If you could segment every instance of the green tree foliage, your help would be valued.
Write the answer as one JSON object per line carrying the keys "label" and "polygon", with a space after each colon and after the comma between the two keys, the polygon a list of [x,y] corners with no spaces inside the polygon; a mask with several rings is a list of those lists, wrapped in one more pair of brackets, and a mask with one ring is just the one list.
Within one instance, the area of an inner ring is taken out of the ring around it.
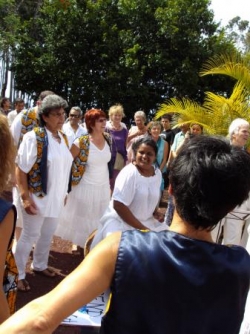
{"label": "green tree foliage", "polygon": [[[100,0],[96,1],[86,0],[44,0],[34,7],[33,14],[27,20],[28,10],[27,1],[23,1],[22,12],[25,17],[14,54],[13,71],[15,72],[16,88],[30,94],[37,95],[41,90],[50,89],[65,97],[71,105],[77,104],[85,108],[98,106],[106,110],[112,104],[120,101],[124,106],[127,115],[139,109],[143,109],[147,112],[153,109],[166,98],[186,96],[202,102],[206,90],[210,87],[210,79],[198,77],[200,69],[205,60],[221,50],[233,50],[232,43],[227,41],[223,34],[216,33],[218,26],[213,20],[213,14],[208,8],[210,0]],[[213,85],[227,92],[231,89],[225,79],[218,78]]]}
{"label": "green tree foliage", "polygon": [[250,52],[250,30],[249,21],[245,20],[241,20],[241,19],[238,15],[231,20],[229,22],[227,26],[226,27],[226,33],[228,38],[232,40],[232,41],[237,47],[239,49],[243,52],[242,53],[246,54]]}
{"label": "green tree foliage", "polygon": [[2,66],[1,67],[1,73],[0,77],[1,81],[1,97],[5,96],[6,86],[7,88],[8,72],[12,58],[12,48],[16,45],[17,41],[17,33],[19,26],[19,17],[16,12],[16,5],[14,0],[0,0],[0,18],[1,16],[0,25],[0,58]]}

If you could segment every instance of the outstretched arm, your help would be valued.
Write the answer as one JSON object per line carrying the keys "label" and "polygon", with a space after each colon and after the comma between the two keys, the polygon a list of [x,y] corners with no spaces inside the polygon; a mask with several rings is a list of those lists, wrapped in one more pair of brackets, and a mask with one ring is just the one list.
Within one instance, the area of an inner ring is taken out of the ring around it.
{"label": "outstretched arm", "polygon": [[7,320],[4,324],[0,326],[0,334],[12,333],[13,334],[48,334],[53,332],[64,319],[82,306],[88,303],[103,292],[110,286],[114,273],[119,243],[121,234],[118,232],[111,235],[101,242],[93,249],[79,266],[54,289],[47,294],[31,302],[24,307]]}

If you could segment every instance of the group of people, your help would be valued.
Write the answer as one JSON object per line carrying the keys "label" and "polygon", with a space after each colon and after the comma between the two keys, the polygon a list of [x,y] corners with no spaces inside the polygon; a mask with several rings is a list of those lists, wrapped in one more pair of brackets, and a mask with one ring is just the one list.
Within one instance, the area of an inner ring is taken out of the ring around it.
{"label": "group of people", "polygon": [[[135,113],[135,127],[129,131],[121,119],[125,116],[122,105],[118,104],[109,108],[109,122],[105,113],[99,109],[89,109],[84,116],[84,127],[80,122],[82,115],[80,107],[71,107],[67,122],[64,111],[68,106],[66,101],[51,91],[45,91],[40,94],[36,107],[18,112],[10,127],[17,148],[16,165],[16,183],[13,190],[13,199],[17,209],[17,217],[15,257],[19,274],[17,289],[24,292],[31,290],[25,271],[30,252],[34,245],[32,268],[34,273],[48,277],[53,277],[57,274],[48,264],[50,245],[54,234],[83,248],[89,235],[97,228],[104,228],[106,233],[100,232],[103,237],[115,231],[133,228],[160,230],[167,227],[159,221],[157,209],[161,195],[162,173],[168,152],[168,144],[159,137],[161,124],[157,121],[148,133],[145,113],[141,111]],[[117,224],[106,226],[105,222],[111,208],[117,219]],[[133,158],[128,163],[127,154],[131,144]],[[145,210],[140,210],[140,203],[144,203]],[[157,147],[160,140],[161,148]],[[136,133],[129,137],[136,129]]]}
{"label": "group of people", "polygon": [[[68,106],[64,99],[50,91],[45,91],[40,94],[36,107],[18,113],[11,124],[12,140],[6,116],[1,115],[0,120],[1,160],[6,162],[0,177],[0,191],[6,190],[6,182],[13,184],[16,177],[14,200],[17,208],[4,200],[0,201],[0,217],[1,277],[8,271],[8,295],[13,307],[16,289],[25,292],[31,289],[26,277],[25,270],[30,252],[34,245],[32,268],[34,273],[48,277],[55,277],[56,273],[48,264],[50,245],[53,235],[57,235],[82,247],[91,233],[96,229],[90,252],[81,265],[51,292],[26,306],[0,327],[0,333],[51,333],[65,317],[107,289],[111,287],[112,298],[108,312],[102,323],[101,333],[136,333],[140,332],[159,333],[238,333],[243,317],[250,279],[250,256],[244,248],[236,246],[217,245],[214,241],[213,229],[238,206],[247,212],[250,187],[250,155],[243,149],[249,136],[249,124],[238,119],[229,129],[230,141],[203,135],[203,127],[199,124],[183,124],[178,133],[170,128],[170,118],[167,114],[159,121],[146,122],[146,114],[142,111],[137,111],[134,116],[135,125],[128,130],[122,119],[125,115],[121,104],[110,107],[108,122],[105,112],[100,109],[89,109],[84,116],[84,127],[80,122],[82,115],[80,107],[71,107],[66,123],[65,110]],[[165,220],[159,218],[158,206],[163,190],[168,185],[169,203]],[[13,258],[12,244],[16,221],[22,229]],[[3,292],[0,297],[4,307],[0,314],[0,322],[5,321],[10,312]],[[17,146],[15,176],[13,170],[15,149],[12,141]],[[10,265],[5,262],[7,252]],[[229,217],[224,224],[225,229]]]}

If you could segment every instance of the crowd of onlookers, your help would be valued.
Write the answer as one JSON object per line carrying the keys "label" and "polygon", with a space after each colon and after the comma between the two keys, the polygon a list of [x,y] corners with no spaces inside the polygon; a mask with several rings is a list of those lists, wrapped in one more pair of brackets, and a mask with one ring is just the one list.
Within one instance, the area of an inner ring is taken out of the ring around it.
{"label": "crowd of onlookers", "polygon": [[[87,255],[86,244],[92,236],[91,251],[104,239],[114,232],[132,230],[166,231],[170,229],[177,213],[182,221],[189,223],[179,211],[175,190],[170,180],[171,166],[180,161],[183,151],[192,151],[192,143],[204,136],[202,124],[193,122],[172,128],[172,115],[168,114],[162,116],[160,120],[147,121],[147,117],[144,111],[135,111],[134,116],[134,125],[129,128],[122,120],[125,116],[122,104],[111,105],[107,115],[103,110],[96,108],[89,109],[84,114],[79,106],[69,107],[64,99],[51,91],[42,91],[35,106],[25,110],[23,98],[16,98],[12,112],[9,99],[3,97],[0,104],[0,155],[2,164],[0,176],[0,191],[9,197],[13,203],[0,199],[0,241],[1,265],[0,274],[4,279],[4,293],[0,295],[0,301],[4,306],[0,314],[0,323],[15,311],[15,291],[27,292],[32,288],[27,280],[25,271],[30,253],[33,247],[32,269],[36,274],[53,278],[57,274],[48,264],[49,254],[52,237],[56,235],[71,242]],[[211,242],[223,244],[241,245],[250,252],[250,243],[248,239],[250,203],[248,198],[243,201],[235,202],[239,206],[227,208],[218,213],[219,220],[206,226],[211,234]],[[238,118],[233,121],[228,130],[228,138],[232,147],[238,147],[244,152],[250,135],[249,122]],[[204,189],[204,193],[208,192],[209,184],[215,176],[210,169],[205,176],[204,168],[202,177],[197,179],[192,187]],[[167,211],[164,216],[158,208],[163,192],[169,187]],[[226,193],[222,182],[223,191],[213,191],[211,202],[215,207],[221,200],[222,193],[226,204]],[[188,153],[184,160],[186,167],[195,174],[200,164],[206,165],[206,161],[196,161],[190,170]],[[193,205],[199,211],[199,205],[195,198],[190,203],[190,210]],[[11,306],[9,311],[5,296]],[[226,152],[230,148],[223,148],[221,152]],[[221,161],[222,174],[225,167]],[[218,165],[216,173],[221,173]],[[232,177],[229,170],[228,180]],[[228,198],[234,195],[228,192]],[[213,159],[219,159],[217,154]],[[209,205],[204,211],[208,211]]]}

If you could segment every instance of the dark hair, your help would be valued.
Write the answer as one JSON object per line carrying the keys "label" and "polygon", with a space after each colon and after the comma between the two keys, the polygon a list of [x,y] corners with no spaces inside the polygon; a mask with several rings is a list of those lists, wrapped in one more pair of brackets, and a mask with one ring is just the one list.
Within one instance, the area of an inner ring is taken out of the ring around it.
{"label": "dark hair", "polygon": [[46,124],[43,119],[43,115],[47,117],[52,110],[57,110],[63,108],[63,109],[67,108],[68,104],[63,98],[57,95],[53,94],[54,95],[47,95],[43,100],[40,107],[39,108],[39,121],[41,126],[45,126]]}
{"label": "dark hair", "polygon": [[191,130],[192,126],[196,125],[200,127],[202,133],[203,131],[203,125],[202,125],[198,123],[194,123],[196,122],[190,124],[190,128]]}
{"label": "dark hair", "polygon": [[97,120],[101,117],[107,118],[105,117],[107,117],[105,113],[105,112],[100,109],[89,109],[85,114],[85,122],[88,132],[88,133],[92,133],[93,129],[93,128],[95,125],[96,120]]}
{"label": "dark hair", "polygon": [[156,142],[149,136],[145,136],[147,137],[143,137],[137,140],[132,144],[132,149],[135,157],[140,146],[144,144],[145,145],[152,147],[155,153],[156,156],[158,151],[158,150]]}
{"label": "dark hair", "polygon": [[0,106],[2,108],[3,108],[5,103],[8,101],[10,101],[10,99],[6,97],[4,97],[1,99]]}
{"label": "dark hair", "polygon": [[169,114],[165,114],[161,117],[161,121],[163,119],[168,119],[170,123],[172,120],[172,116]]}
{"label": "dark hair", "polygon": [[15,105],[19,103],[24,103],[24,100],[21,98],[16,98],[15,101]]}
{"label": "dark hair", "polygon": [[39,96],[38,99],[39,101],[43,101],[44,98],[50,95],[54,95],[55,93],[54,92],[49,90],[44,90],[46,91],[42,91]]}
{"label": "dark hair", "polygon": [[250,155],[239,147],[232,146],[224,138],[203,136],[196,136],[185,143],[171,166],[169,179],[171,184],[177,212],[183,220],[198,229],[211,229],[230,211],[247,199],[250,189]]}

